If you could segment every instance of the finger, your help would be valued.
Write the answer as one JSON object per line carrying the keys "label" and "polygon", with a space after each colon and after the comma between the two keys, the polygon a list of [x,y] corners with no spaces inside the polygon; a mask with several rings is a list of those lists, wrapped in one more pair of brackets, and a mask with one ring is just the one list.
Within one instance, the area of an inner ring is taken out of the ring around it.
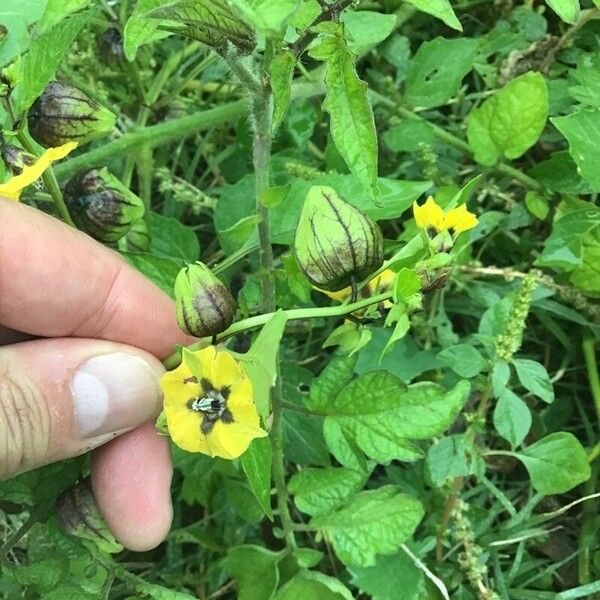
{"label": "finger", "polygon": [[97,338],[131,344],[162,358],[172,353],[175,343],[188,344],[193,340],[181,332],[176,323],[173,301],[145,277],[125,263],[118,254],[96,242],[86,235],[39,211],[25,205],[0,199],[0,322],[3,326],[35,335],[51,337],[78,337]]}
{"label": "finger", "polygon": [[170,459],[168,440],[159,434],[151,423],[124,435],[95,450],[92,455],[91,474],[93,490],[99,507],[112,533],[120,543],[131,550],[142,551],[154,548],[165,538],[170,528],[172,517],[170,486],[172,471]]}
{"label": "finger", "polygon": [[0,348],[0,478],[5,478],[41,465],[81,454],[110,440],[119,434],[154,419],[160,410],[162,396],[157,382],[163,370],[161,363],[150,354],[125,345],[102,341],[79,339],[51,339],[26,342]]}

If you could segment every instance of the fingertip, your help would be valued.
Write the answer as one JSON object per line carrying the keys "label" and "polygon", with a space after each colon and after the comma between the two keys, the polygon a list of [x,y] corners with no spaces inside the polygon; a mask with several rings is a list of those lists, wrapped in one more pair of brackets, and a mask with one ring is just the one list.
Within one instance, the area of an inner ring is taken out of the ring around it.
{"label": "fingertip", "polygon": [[147,424],[118,438],[93,452],[91,474],[92,485],[99,508],[115,538],[125,547],[134,551],[145,551],[155,548],[165,539],[171,526],[172,512],[170,489],[172,471],[168,440],[157,432],[153,424]]}

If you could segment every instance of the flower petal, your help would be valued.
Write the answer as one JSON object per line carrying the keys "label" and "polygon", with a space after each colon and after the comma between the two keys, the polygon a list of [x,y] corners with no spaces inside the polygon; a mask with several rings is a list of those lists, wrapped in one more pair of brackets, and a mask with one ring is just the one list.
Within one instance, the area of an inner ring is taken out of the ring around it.
{"label": "flower petal", "polygon": [[244,377],[244,373],[240,365],[229,352],[221,351],[216,353],[211,365],[210,375],[208,376],[213,385],[218,389],[224,386],[232,387],[238,381]]}
{"label": "flower petal", "polygon": [[453,229],[456,235],[464,231],[470,230],[477,225],[478,221],[477,217],[472,213],[468,211],[466,204],[463,204],[458,207],[448,212],[445,216],[445,225],[447,229]]}
{"label": "flower petal", "polygon": [[206,435],[201,431],[201,424],[202,420],[199,414],[191,413],[185,406],[183,410],[168,411],[165,405],[165,412],[170,436],[175,444],[181,448],[189,452],[200,452],[206,454],[211,454],[209,441]]}
{"label": "flower petal", "polygon": [[18,200],[23,189],[37,180],[42,175],[45,170],[49,168],[54,161],[59,160],[65,157],[77,147],[77,142],[69,142],[61,146],[47,149],[33,165],[28,166],[24,166],[21,174],[14,177],[4,184],[0,185],[0,195],[7,197],[13,200]]}
{"label": "flower petal", "polygon": [[326,295],[332,299],[338,302],[342,302],[350,297],[352,290],[350,286],[349,286],[341,290],[335,292],[331,292],[315,287],[313,288]]}
{"label": "flower petal", "polygon": [[444,216],[442,208],[434,201],[433,197],[429,196],[427,200],[423,206],[419,206],[415,201],[413,204],[413,213],[417,227],[423,229],[434,228],[439,232],[445,229]]}
{"label": "flower petal", "polygon": [[237,458],[247,450],[253,439],[260,437],[264,437],[268,434],[260,428],[253,428],[243,424],[235,422],[228,424],[221,422],[217,422],[209,436],[209,442],[214,456],[219,456],[226,459],[233,459]]}

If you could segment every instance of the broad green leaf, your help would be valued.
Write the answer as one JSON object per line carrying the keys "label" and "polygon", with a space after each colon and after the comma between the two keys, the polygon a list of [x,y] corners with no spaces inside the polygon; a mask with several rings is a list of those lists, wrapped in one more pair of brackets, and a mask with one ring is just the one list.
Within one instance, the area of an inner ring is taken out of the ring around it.
{"label": "broad green leaf", "polygon": [[0,22],[5,33],[1,36],[0,43],[0,68],[5,66],[21,53],[28,49],[30,42],[29,27],[41,18],[46,4],[46,0],[31,0],[27,2],[27,8],[25,11],[23,0],[2,0],[0,7]]}
{"label": "broad green leaf", "polygon": [[473,460],[477,451],[473,443],[464,435],[451,435],[443,437],[438,443],[431,446],[427,452],[426,463],[427,472],[432,484],[437,487],[442,487],[446,482],[455,478],[469,475],[474,473],[475,466],[477,463]]}
{"label": "broad green leaf", "polygon": [[311,56],[326,63],[325,81],[328,90],[322,107],[331,115],[330,131],[335,145],[350,171],[361,185],[368,191],[371,199],[376,201],[379,196],[377,181],[378,147],[373,113],[367,97],[367,84],[358,77],[355,65],[355,56],[345,42],[342,29],[338,28],[320,37],[319,43],[311,49]]}
{"label": "broad green leaf", "polygon": [[311,568],[315,566],[320,562],[324,555],[324,553],[318,550],[311,548],[298,548],[294,550],[294,557],[297,561],[300,566],[307,569]]}
{"label": "broad green leaf", "polygon": [[16,115],[28,109],[37,97],[41,94],[48,83],[53,79],[61,61],[79,33],[88,22],[93,14],[90,10],[66,18],[44,33],[35,38],[32,42],[28,51],[22,59],[18,67],[21,74],[21,78],[16,85],[11,97]]}
{"label": "broad green leaf", "polygon": [[558,219],[553,225],[552,234],[545,240],[543,252],[535,264],[564,269],[568,271],[582,265],[582,241],[586,235],[600,227],[600,209],[590,203],[590,208],[571,212]]}
{"label": "broad green leaf", "polygon": [[506,389],[499,396],[494,410],[493,417],[494,426],[500,435],[511,444],[513,449],[520,445],[523,440],[529,432],[532,422],[532,417],[531,412],[525,402],[510,390]]}
{"label": "broad green leaf", "polygon": [[369,50],[387,38],[394,30],[397,19],[396,15],[392,14],[386,14],[365,10],[359,11],[345,11],[342,13],[341,20],[345,25],[346,37],[350,50],[359,56],[364,54]]}
{"label": "broad green leaf", "polygon": [[433,145],[436,140],[435,134],[431,124],[423,120],[405,119],[394,125],[383,134],[383,140],[392,152],[414,152],[420,149],[423,145]]}
{"label": "broad green leaf", "polygon": [[236,581],[238,588],[237,600],[271,600],[279,583],[279,574],[277,565],[282,555],[259,546],[249,545],[242,545],[231,549],[221,563]]}
{"label": "broad green leaf", "polygon": [[557,192],[564,194],[587,194],[591,193],[591,189],[589,185],[577,172],[577,166],[568,150],[552,153],[549,159],[536,164],[533,168],[528,171],[528,175],[532,176],[550,191]]}
{"label": "broad green leaf", "polygon": [[530,191],[525,194],[525,204],[530,213],[540,220],[545,220],[549,213],[550,209],[547,198],[536,192]]}
{"label": "broad green leaf", "polygon": [[580,9],[579,0],[545,0],[549,7],[566,23],[573,24],[578,20],[580,13]]}
{"label": "broad green leaf", "polygon": [[395,554],[387,556],[379,555],[374,566],[368,567],[350,566],[348,569],[352,575],[352,583],[364,594],[373,600],[422,600],[428,597],[423,572],[416,566],[411,558],[402,550]]}
{"label": "broad green leaf", "polygon": [[438,37],[431,41],[422,43],[411,62],[406,79],[406,98],[413,107],[431,108],[445,104],[459,89],[463,78],[472,70],[475,54],[479,40],[463,38],[449,39]]}
{"label": "broad green leaf", "polygon": [[473,346],[466,344],[458,344],[444,349],[438,354],[438,358],[460,376],[467,379],[472,378],[479,374],[486,366],[485,360],[479,351]]}
{"label": "broad green leaf", "polygon": [[600,108],[600,78],[597,76],[600,71],[600,51],[593,54],[582,54],[578,60],[577,68],[573,73],[573,77],[579,84],[569,88],[569,92],[576,100],[593,108]]}
{"label": "broad green leaf", "polygon": [[597,141],[600,137],[600,110],[581,110],[563,117],[555,117],[550,120],[568,141],[570,152],[578,168],[578,172],[589,185],[594,192],[600,191],[600,156],[597,150]]}
{"label": "broad green leaf", "polygon": [[230,4],[236,7],[248,24],[262,33],[269,34],[277,33],[283,31],[287,23],[293,16],[300,4],[300,0],[229,0]]}
{"label": "broad green leaf", "polygon": [[270,438],[265,437],[254,439],[247,450],[241,455],[241,465],[247,477],[252,491],[267,517],[272,520],[271,497],[271,476],[272,450]]}
{"label": "broad green leaf", "polygon": [[404,267],[398,271],[394,284],[393,293],[394,302],[397,303],[401,302],[408,303],[414,295],[420,292],[422,285],[421,277],[419,277],[414,269],[409,269]]}
{"label": "broad green leaf", "polygon": [[310,394],[303,399],[307,407],[314,411],[319,412],[326,410],[333,399],[352,378],[356,361],[356,357],[341,357],[337,356],[332,359],[323,370],[319,376],[314,380],[310,390]]}
{"label": "broad green leaf", "polygon": [[10,564],[3,566],[3,575],[14,579],[19,584],[24,586],[31,591],[36,591],[42,595],[46,592],[57,586],[60,580],[68,576],[68,562],[52,556],[48,556],[27,565],[12,565]]}
{"label": "broad green leaf", "polygon": [[176,219],[162,216],[154,212],[147,213],[147,221],[151,239],[150,246],[152,254],[161,257],[170,259],[182,266],[186,263],[191,263],[199,260],[200,248],[198,239],[194,231]]}
{"label": "broad green leaf", "polygon": [[513,364],[516,370],[519,380],[524,387],[545,402],[550,403],[554,401],[554,392],[552,383],[548,374],[545,368],[541,363],[527,359],[514,359]]}
{"label": "broad green leaf", "polygon": [[124,28],[124,37],[123,41],[125,56],[130,61],[134,61],[139,47],[150,42],[166,37],[169,33],[159,30],[160,21],[146,16],[148,13],[164,4],[166,0],[137,0],[133,11]]}
{"label": "broad green leaf", "polygon": [[360,490],[364,482],[364,475],[359,472],[345,468],[307,468],[293,475],[288,484],[288,491],[294,495],[294,501],[299,510],[312,516],[316,516],[328,513],[342,505],[349,497]]}
{"label": "broad green leaf", "polygon": [[491,373],[491,377],[492,389],[494,397],[499,398],[506,389],[506,387],[510,378],[510,366],[506,361],[498,359],[494,362]]}
{"label": "broad green leaf", "polygon": [[274,597],[274,600],[352,600],[353,597],[350,591],[345,587],[341,581],[318,572],[302,570],[279,589]]}
{"label": "broad green leaf", "polygon": [[330,452],[341,465],[350,469],[357,471],[364,472],[368,470],[367,461],[362,451],[358,447],[351,434],[345,431],[334,421],[330,419],[326,419],[323,423],[323,434]]}
{"label": "broad green leaf", "polygon": [[570,282],[585,293],[592,296],[596,296],[600,295],[600,228],[596,228],[581,239],[581,265],[575,268],[570,275]]}
{"label": "broad green leaf", "polygon": [[405,0],[408,2],[417,8],[417,9],[429,14],[441,20],[454,30],[462,31],[462,25],[458,20],[453,10],[449,0]]}
{"label": "broad green leaf", "polygon": [[48,0],[43,14],[37,26],[38,33],[42,33],[55,25],[74,12],[88,7],[92,2],[92,0]]}
{"label": "broad green leaf", "polygon": [[139,253],[121,252],[122,256],[126,259],[128,263],[142,273],[163,291],[171,297],[174,298],[174,286],[175,280],[181,268],[181,264],[170,259],[161,257],[148,253]]}
{"label": "broad green leaf", "polygon": [[353,355],[363,347],[370,341],[372,335],[370,329],[360,324],[348,321],[336,328],[331,333],[323,343],[322,347],[325,348],[333,346],[339,346],[341,352],[345,354]]}
{"label": "broad green leaf", "polygon": [[253,493],[246,484],[236,479],[225,478],[222,485],[227,501],[227,503],[243,521],[255,525],[262,521],[265,515],[265,512]]}
{"label": "broad green leaf", "polygon": [[337,556],[347,565],[374,566],[377,554],[391,554],[398,550],[399,545],[408,540],[423,517],[424,512],[421,503],[413,497],[400,493],[398,488],[391,484],[377,489],[358,493],[345,508],[331,514],[311,518],[310,525],[324,531],[331,540]]}
{"label": "broad green leaf", "polygon": [[530,476],[533,487],[538,492],[545,495],[564,493],[590,478],[591,472],[590,467],[585,450],[575,436],[566,432],[558,432],[547,436],[515,455],[525,466]]}
{"label": "broad green leaf", "polygon": [[288,316],[282,311],[278,311],[264,326],[252,345],[249,352],[238,357],[252,382],[253,388],[254,400],[263,421],[267,420],[270,410],[270,391],[275,383],[277,375],[278,354],[280,341],[284,331]]}
{"label": "broad green leaf", "polygon": [[274,57],[269,67],[270,81],[273,94],[273,104],[274,102],[272,131],[275,132],[282,122],[289,108],[291,96],[291,87],[293,75],[297,60],[295,55],[290,51],[285,50],[279,53]]}
{"label": "broad green leaf", "polygon": [[467,137],[477,161],[486,166],[492,166],[501,158],[515,159],[521,156],[536,143],[545,126],[548,113],[548,96],[545,80],[540,73],[528,72],[514,79],[488,99],[479,107],[472,110],[468,117]]}

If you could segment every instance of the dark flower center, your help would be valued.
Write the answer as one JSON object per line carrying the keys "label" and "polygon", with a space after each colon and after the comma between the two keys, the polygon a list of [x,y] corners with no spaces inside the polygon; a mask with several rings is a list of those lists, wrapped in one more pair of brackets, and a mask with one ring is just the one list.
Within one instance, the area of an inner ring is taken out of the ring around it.
{"label": "dark flower center", "polygon": [[[230,390],[229,386],[224,386],[218,389],[207,379],[203,378],[199,381],[202,389],[202,394],[189,400],[186,406],[193,412],[201,413],[202,417],[201,430],[204,434],[208,434],[213,428],[215,423],[219,420],[225,423],[232,423],[234,419],[232,414],[227,406],[227,400],[230,394]],[[184,380],[184,383],[198,383],[197,377],[191,377]]]}

